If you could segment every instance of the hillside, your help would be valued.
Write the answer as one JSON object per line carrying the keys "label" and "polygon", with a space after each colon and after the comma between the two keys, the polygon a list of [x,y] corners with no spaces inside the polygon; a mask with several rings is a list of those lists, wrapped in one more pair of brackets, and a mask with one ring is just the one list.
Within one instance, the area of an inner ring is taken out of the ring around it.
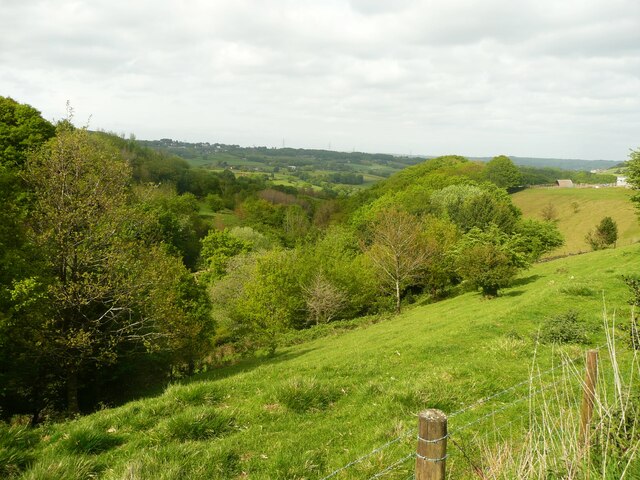
{"label": "hillside", "polygon": [[542,219],[542,210],[549,204],[553,205],[557,213],[557,225],[565,239],[565,245],[552,252],[547,256],[568,255],[591,250],[584,238],[590,230],[594,229],[603,217],[608,216],[612,217],[618,224],[619,246],[627,245],[640,241],[640,226],[637,219],[637,213],[629,199],[633,194],[632,190],[621,188],[577,188],[571,189],[549,188],[534,188],[515,193],[512,197],[513,203],[521,209],[525,217],[538,219]]}
{"label": "hillside", "polygon": [[[200,374],[184,384],[171,386],[161,396],[139,400],[67,423],[42,427],[23,454],[35,460],[22,478],[85,478],[91,476],[108,479],[207,479],[218,478],[287,479],[320,478],[414,427],[416,412],[428,406],[451,412],[526,379],[534,362],[544,371],[561,352],[578,357],[586,346],[536,347],[533,337],[545,319],[574,307],[589,325],[589,345],[602,344],[602,294],[620,322],[629,318],[628,293],[620,275],[640,272],[640,248],[636,245],[538,264],[523,274],[513,288],[505,289],[500,297],[489,301],[472,292],[434,304],[416,306],[400,316],[279,350],[274,358],[262,358]],[[415,448],[413,437],[408,438],[361,462],[333,478],[370,478]],[[452,449],[448,467],[454,478],[463,478],[468,465],[458,451]],[[492,419],[495,425],[519,418],[527,408],[526,402],[516,410]],[[487,411],[474,410],[456,417],[449,427],[454,429]],[[406,479],[413,465],[408,461],[384,478]],[[506,403],[520,393],[512,391],[499,400]]]}

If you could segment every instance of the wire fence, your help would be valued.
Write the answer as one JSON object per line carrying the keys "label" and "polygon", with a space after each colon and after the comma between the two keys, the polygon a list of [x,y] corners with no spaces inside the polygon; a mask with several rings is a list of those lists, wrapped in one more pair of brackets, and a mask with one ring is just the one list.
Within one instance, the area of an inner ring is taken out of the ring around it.
{"label": "wire fence", "polygon": [[[581,384],[567,380],[568,373],[578,374],[577,362],[583,359],[583,355],[567,359],[543,371],[533,372],[527,379],[478,400],[447,415],[449,427],[446,437],[437,440],[449,439],[459,454],[458,461],[463,460],[473,469],[479,469],[467,453],[470,444],[476,444],[503,437],[503,433],[508,429],[521,433],[530,426],[537,402],[543,404],[558,400],[567,395],[568,390],[578,391]],[[386,453],[392,446],[400,446],[405,452],[393,452],[389,456],[395,455],[400,458],[368,477],[359,472],[357,478],[367,478],[371,480],[384,478],[407,479],[414,479],[414,464],[417,458],[422,458],[415,451],[415,444],[409,444],[408,439],[426,441],[419,438],[418,428],[412,428],[321,478],[320,480],[328,480],[334,478],[356,478],[355,471],[350,471],[366,460]],[[496,418],[505,416],[506,412],[510,414],[505,421],[498,422]],[[521,407],[524,402],[529,402],[529,407],[524,411]],[[492,405],[488,412],[483,411],[477,416],[478,411]],[[494,421],[492,426],[486,426],[490,421]],[[500,400],[509,394],[508,400]],[[433,461],[445,460],[441,459],[425,459]],[[473,418],[469,418],[472,413],[477,415]],[[607,344],[597,347],[601,350]],[[552,393],[552,398],[545,398]]]}

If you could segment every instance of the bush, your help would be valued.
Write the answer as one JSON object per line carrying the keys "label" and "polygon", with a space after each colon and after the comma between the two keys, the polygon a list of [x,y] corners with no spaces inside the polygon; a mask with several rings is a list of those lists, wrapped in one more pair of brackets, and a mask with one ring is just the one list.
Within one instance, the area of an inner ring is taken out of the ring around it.
{"label": "bush", "polygon": [[540,341],[543,343],[555,343],[559,344],[574,343],[583,344],[587,342],[587,327],[584,321],[582,321],[576,311],[570,310],[565,313],[558,315],[547,320],[543,325],[540,332]]}
{"label": "bush", "polygon": [[600,223],[596,228],[595,231],[590,231],[585,238],[588,243],[594,251],[606,248],[613,245],[614,247],[618,237],[618,230],[617,223],[612,218],[607,216],[602,219]]}

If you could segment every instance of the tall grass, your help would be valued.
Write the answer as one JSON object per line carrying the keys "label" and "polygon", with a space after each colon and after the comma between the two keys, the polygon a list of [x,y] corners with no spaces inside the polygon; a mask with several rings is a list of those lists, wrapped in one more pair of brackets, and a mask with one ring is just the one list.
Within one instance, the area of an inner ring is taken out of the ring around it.
{"label": "tall grass", "polygon": [[[584,372],[570,361],[549,388],[539,396],[532,396],[529,403],[528,426],[523,438],[518,438],[523,432],[496,435],[492,438],[482,440],[480,449],[483,460],[481,472],[468,477],[496,480],[527,479],[565,479],[569,480],[588,479],[640,479],[640,462],[638,456],[640,445],[640,386],[638,382],[640,367],[637,350],[622,353],[617,346],[615,335],[615,316],[609,318],[605,310],[603,315],[607,337],[606,346],[600,350],[599,370],[593,417],[586,440],[579,438],[580,408],[584,383]],[[531,389],[538,387],[531,381]]]}

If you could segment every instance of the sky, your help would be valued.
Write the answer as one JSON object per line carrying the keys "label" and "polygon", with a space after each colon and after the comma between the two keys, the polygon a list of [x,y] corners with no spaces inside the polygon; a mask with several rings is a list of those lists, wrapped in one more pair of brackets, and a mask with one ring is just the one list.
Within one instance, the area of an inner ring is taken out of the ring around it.
{"label": "sky", "polygon": [[390,153],[396,154],[490,156],[502,154],[514,156],[623,160],[640,145],[640,0],[359,0],[0,0],[0,94],[37,108],[49,120],[65,119],[67,100],[74,109],[74,123],[143,139],[171,138],[184,141]]}

